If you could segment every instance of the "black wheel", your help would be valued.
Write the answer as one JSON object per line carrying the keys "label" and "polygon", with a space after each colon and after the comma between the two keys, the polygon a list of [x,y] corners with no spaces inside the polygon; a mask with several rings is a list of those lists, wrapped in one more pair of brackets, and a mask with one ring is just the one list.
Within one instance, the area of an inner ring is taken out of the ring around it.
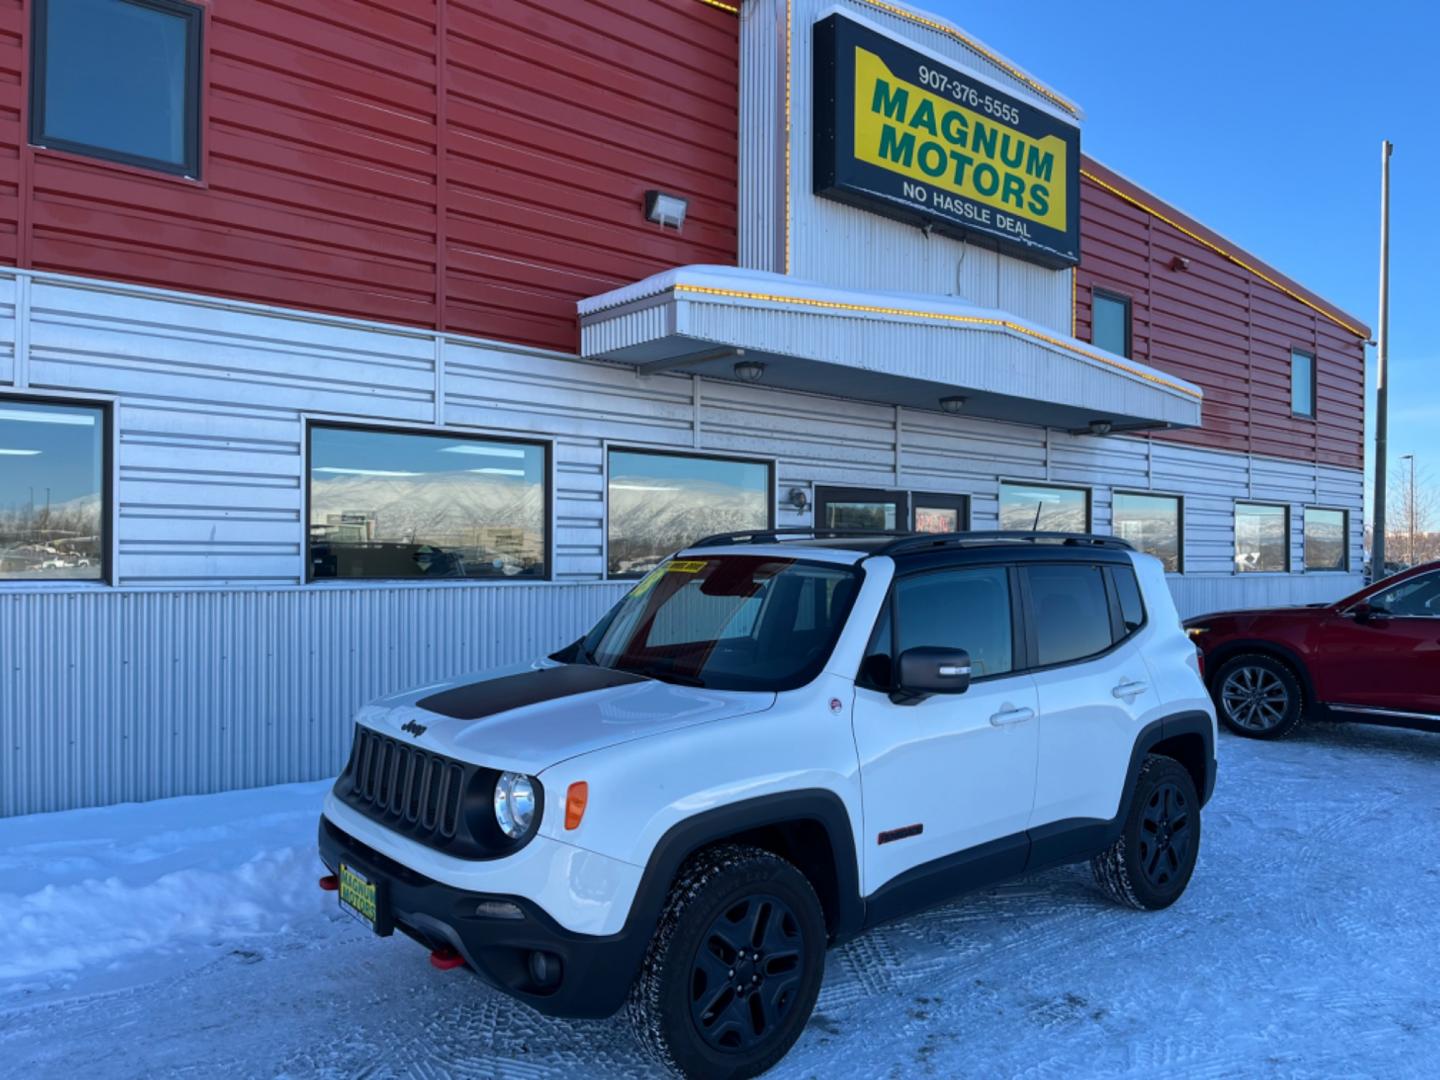
{"label": "black wheel", "polygon": [[1294,671],[1286,664],[1270,656],[1256,653],[1238,656],[1226,661],[1215,674],[1212,684],[1218,715],[1227,728],[1240,735],[1260,739],[1277,739],[1289,734],[1301,723],[1304,711],[1303,689]]}
{"label": "black wheel", "polygon": [[1154,755],[1146,757],[1138,775],[1129,813],[1120,837],[1106,851],[1092,860],[1092,872],[1103,891],[1116,902],[1142,910],[1158,910],[1172,905],[1183,893],[1193,872],[1199,848],[1201,831],[1199,799],[1192,779],[1186,769],[1173,759]]}
{"label": "black wheel", "polygon": [[808,880],[790,863],[768,851],[743,846],[723,846],[702,852],[689,861],[677,877],[626,1008],[639,1044],[660,1064],[686,1077],[749,1078],[769,1069],[789,1051],[809,1019],[821,986],[827,937],[823,910]]}

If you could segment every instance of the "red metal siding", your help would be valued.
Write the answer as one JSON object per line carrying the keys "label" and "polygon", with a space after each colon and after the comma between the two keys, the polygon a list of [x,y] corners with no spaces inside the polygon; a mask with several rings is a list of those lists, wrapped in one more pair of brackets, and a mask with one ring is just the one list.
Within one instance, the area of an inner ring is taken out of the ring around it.
{"label": "red metal siding", "polygon": [[[1133,357],[1195,383],[1205,391],[1203,428],[1156,435],[1190,444],[1356,468],[1363,468],[1364,342],[1369,330],[1315,295],[1087,158],[1082,179],[1082,257],[1076,290],[1076,335],[1089,340],[1092,289],[1099,287],[1132,297]],[[1309,420],[1292,416],[1289,373],[1292,347],[1315,354],[1318,374],[1317,419]],[[1185,270],[1171,268],[1177,256],[1190,262]]]}
{"label": "red metal siding", "polygon": [[25,144],[24,127],[26,116],[23,91],[26,67],[24,45],[28,37],[26,26],[28,21],[27,0],[3,0],[0,4],[0,262],[17,263],[20,257],[20,222],[23,204],[21,194],[23,169],[22,150]]}
{"label": "red metal siding", "polygon": [[[449,137],[446,149],[446,322],[450,327],[486,336],[561,348],[575,348],[575,301],[681,263],[734,263],[736,259],[738,29],[734,16],[691,0],[638,4],[624,0],[556,5],[545,0],[449,0],[446,102]],[[690,199],[683,234],[661,231],[641,218],[643,192],[656,187]]]}
{"label": "red metal siding", "polygon": [[[207,6],[202,182],[196,183],[28,146],[24,137],[24,93],[28,70],[29,0],[0,0],[0,260],[28,266],[466,332],[571,351],[577,346],[574,300],[679,263],[735,261],[738,34],[735,16],[693,0],[575,0],[560,6],[532,0],[210,0]],[[641,219],[641,193],[653,186],[690,197],[690,217],[682,234],[660,232]]]}

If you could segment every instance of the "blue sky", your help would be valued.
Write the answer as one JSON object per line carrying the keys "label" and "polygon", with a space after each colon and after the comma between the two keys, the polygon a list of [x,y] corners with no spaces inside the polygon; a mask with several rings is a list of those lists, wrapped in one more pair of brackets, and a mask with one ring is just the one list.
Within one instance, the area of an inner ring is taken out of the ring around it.
{"label": "blue sky", "polygon": [[1440,482],[1440,284],[1433,262],[1440,253],[1440,213],[1425,200],[1440,195],[1440,126],[1431,90],[1440,35],[1440,5],[1422,2],[1283,2],[1216,0],[1203,4],[1126,0],[1086,3],[1037,0],[1029,4],[921,0],[922,6],[951,19],[1086,109],[1081,145],[1088,153],[1181,208],[1373,327],[1377,324],[1380,143],[1392,140],[1391,281],[1391,462],[1408,451]]}

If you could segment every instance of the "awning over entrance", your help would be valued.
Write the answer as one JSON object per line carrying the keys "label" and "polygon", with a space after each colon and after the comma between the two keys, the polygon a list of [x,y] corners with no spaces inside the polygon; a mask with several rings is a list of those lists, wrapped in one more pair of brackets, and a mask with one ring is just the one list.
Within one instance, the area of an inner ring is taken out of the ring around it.
{"label": "awning over entrance", "polygon": [[1003,312],[940,296],[835,289],[777,274],[718,266],[689,266],[667,271],[579,303],[582,356],[629,365],[645,372],[680,370],[735,380],[738,362],[762,363],[761,385],[937,411],[942,398],[962,397],[964,414],[1079,431],[1099,420],[1116,431],[1200,425],[1202,392],[1196,385]]}

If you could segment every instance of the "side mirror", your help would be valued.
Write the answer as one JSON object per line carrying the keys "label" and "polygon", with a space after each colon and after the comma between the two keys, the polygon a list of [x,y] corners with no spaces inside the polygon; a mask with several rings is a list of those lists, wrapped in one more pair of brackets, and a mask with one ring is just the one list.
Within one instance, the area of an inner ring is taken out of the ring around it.
{"label": "side mirror", "polygon": [[1367,602],[1362,602],[1350,608],[1349,613],[1360,623],[1367,623],[1388,618],[1388,613],[1382,608],[1378,608]]}
{"label": "side mirror", "polygon": [[897,662],[895,687],[890,696],[895,704],[914,704],[933,694],[957,694],[967,691],[971,680],[971,662],[969,654],[963,650],[932,647],[914,647],[901,653]]}

